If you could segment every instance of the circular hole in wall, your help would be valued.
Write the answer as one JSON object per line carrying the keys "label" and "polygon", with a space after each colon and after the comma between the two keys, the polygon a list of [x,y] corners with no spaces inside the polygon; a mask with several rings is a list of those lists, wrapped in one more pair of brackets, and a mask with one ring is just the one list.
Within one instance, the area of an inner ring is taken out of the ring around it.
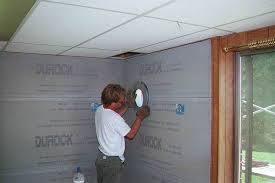
{"label": "circular hole in wall", "polygon": [[142,107],[143,103],[143,93],[141,89],[137,89],[135,92],[135,97],[136,95],[135,100],[135,102],[138,107]]}
{"label": "circular hole in wall", "polygon": [[137,107],[138,108],[143,106],[144,105],[148,105],[149,99],[149,94],[148,89],[145,83],[141,81],[137,81],[133,89],[133,94],[135,101],[135,107]]}

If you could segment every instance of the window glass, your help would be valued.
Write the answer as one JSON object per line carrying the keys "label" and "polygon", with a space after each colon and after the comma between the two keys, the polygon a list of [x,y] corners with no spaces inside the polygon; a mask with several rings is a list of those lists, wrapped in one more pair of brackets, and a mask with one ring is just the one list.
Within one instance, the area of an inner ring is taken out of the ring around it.
{"label": "window glass", "polygon": [[239,87],[238,91],[239,97],[238,107],[239,111],[238,122],[237,126],[239,127],[238,134],[238,142],[237,146],[238,150],[238,178],[238,183],[275,183],[275,52],[266,52],[257,54],[241,56],[240,58],[239,81]]}

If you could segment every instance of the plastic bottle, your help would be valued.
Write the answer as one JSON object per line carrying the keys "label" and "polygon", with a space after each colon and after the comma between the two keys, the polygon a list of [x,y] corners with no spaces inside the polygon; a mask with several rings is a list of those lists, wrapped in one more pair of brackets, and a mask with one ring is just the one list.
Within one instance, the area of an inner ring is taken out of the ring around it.
{"label": "plastic bottle", "polygon": [[81,172],[80,167],[77,167],[77,172],[74,174],[73,179],[73,183],[84,183],[85,182],[85,178],[83,174]]}

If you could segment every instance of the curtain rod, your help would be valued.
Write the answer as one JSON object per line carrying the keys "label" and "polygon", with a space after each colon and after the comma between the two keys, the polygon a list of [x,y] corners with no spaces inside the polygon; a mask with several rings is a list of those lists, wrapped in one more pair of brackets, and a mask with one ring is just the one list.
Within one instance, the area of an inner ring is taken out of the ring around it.
{"label": "curtain rod", "polygon": [[275,47],[275,37],[273,38],[263,40],[253,41],[247,44],[239,45],[240,46],[225,47],[224,46],[223,51],[227,53],[227,52],[231,52],[247,50],[253,50],[257,49],[270,48]]}

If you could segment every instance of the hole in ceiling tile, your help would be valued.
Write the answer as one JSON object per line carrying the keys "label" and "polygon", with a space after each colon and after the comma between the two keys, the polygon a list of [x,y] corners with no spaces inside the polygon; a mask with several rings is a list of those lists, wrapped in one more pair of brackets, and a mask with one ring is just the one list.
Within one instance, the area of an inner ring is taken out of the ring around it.
{"label": "hole in ceiling tile", "polygon": [[110,58],[121,59],[127,59],[138,55],[142,55],[144,53],[134,52],[124,52],[126,53],[122,53],[117,55],[115,55]]}

